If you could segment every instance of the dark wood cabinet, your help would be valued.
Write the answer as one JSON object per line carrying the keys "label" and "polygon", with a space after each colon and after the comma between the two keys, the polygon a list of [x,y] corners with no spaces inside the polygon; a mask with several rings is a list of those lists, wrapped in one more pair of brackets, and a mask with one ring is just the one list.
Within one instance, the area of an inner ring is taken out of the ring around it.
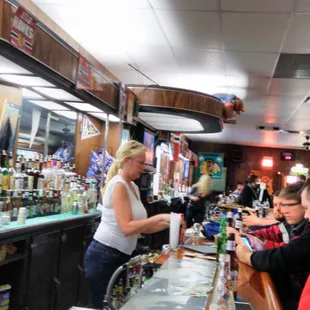
{"label": "dark wood cabinet", "polygon": [[25,233],[17,230],[15,235],[11,233],[8,235],[0,234],[0,244],[15,244],[19,250],[8,261],[0,263],[0,284],[8,284],[12,285],[10,309],[15,310],[66,310],[75,305],[87,306],[88,302],[88,291],[86,282],[84,276],[83,262],[86,250],[93,237],[95,231],[101,216],[95,215],[92,217],[87,217],[63,223],[57,223],[44,226],[30,230]]}
{"label": "dark wood cabinet", "polygon": [[63,230],[61,238],[61,244],[59,264],[58,278],[60,283],[59,289],[57,291],[57,300],[56,304],[55,309],[60,310],[68,310],[72,305],[76,305],[78,300],[78,295],[79,277],[79,272],[81,257],[81,252],[83,247],[84,235],[84,225],[78,226]]}
{"label": "dark wood cabinet", "polygon": [[61,232],[57,231],[51,233],[34,236],[30,246],[30,254],[28,272],[29,272],[26,290],[26,306],[31,310],[54,310],[56,291],[59,286],[59,282],[57,278],[57,273],[58,257],[59,253]]}

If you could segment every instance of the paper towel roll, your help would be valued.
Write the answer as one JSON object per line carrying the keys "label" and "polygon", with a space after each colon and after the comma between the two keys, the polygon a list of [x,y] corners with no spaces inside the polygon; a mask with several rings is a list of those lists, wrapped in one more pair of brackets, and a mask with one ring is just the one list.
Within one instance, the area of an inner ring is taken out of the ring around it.
{"label": "paper towel roll", "polygon": [[170,239],[169,244],[170,242],[170,248],[175,251],[176,250],[177,250],[179,243],[180,228],[181,222],[181,215],[176,213],[172,213],[171,211],[170,216]]}

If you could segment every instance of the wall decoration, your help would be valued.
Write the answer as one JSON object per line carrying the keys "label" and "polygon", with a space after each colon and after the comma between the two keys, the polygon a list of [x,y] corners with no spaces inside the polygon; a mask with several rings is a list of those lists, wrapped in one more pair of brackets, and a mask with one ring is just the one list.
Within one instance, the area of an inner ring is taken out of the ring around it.
{"label": "wall decoration", "polygon": [[181,137],[180,133],[171,133],[171,140],[170,138],[172,151],[173,156],[173,160],[174,162],[178,162],[179,160],[180,147],[181,141]]}
{"label": "wall decoration", "polygon": [[83,118],[81,126],[81,140],[82,140],[96,136],[100,135],[101,133],[91,121],[86,115],[83,115]]}
{"label": "wall decoration", "polygon": [[198,174],[199,177],[204,174],[208,174],[213,179],[222,179],[223,167],[224,158],[224,154],[206,153],[199,153],[198,156],[199,169]]}
{"label": "wall decoration", "polygon": [[0,149],[5,150],[8,152],[13,152],[14,150],[16,135],[18,124],[20,112],[20,107],[5,100],[5,102],[1,118],[1,123],[0,121],[1,126],[0,135]]}
{"label": "wall decoration", "polygon": [[35,19],[23,8],[20,5],[14,15],[13,20],[10,36],[10,40],[13,45],[18,48],[30,55],[32,54],[32,50],[34,35],[34,31],[37,23]]}
{"label": "wall decoration", "polygon": [[79,58],[76,81],[76,89],[81,90],[85,90],[103,92],[103,88],[99,85],[106,83],[104,77],[100,75],[86,59],[80,55]]}

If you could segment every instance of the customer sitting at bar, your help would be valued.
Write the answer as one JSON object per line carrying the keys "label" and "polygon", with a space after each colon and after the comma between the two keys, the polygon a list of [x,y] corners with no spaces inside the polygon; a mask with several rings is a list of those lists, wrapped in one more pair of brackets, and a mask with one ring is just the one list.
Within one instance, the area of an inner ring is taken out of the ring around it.
{"label": "customer sitting at bar", "polygon": [[260,271],[265,271],[270,273],[272,277],[283,305],[284,309],[297,309],[297,305],[310,268],[310,225],[308,221],[305,217],[305,211],[301,204],[301,199],[300,194],[291,194],[286,196],[286,193],[290,193],[295,184],[292,184],[282,190],[279,196],[282,198],[281,205],[281,211],[285,218],[286,222],[292,226],[290,233],[290,240],[288,244],[283,243],[282,246],[266,250],[263,243],[250,240],[255,252],[250,251],[242,241],[238,240],[237,254],[240,261],[251,266]]}
{"label": "customer sitting at bar", "polygon": [[187,228],[192,227],[194,223],[198,223],[202,224],[204,220],[206,209],[205,204],[207,197],[211,192],[211,180],[210,176],[206,175],[202,175],[197,183],[193,185],[190,194],[190,199],[189,203],[187,207],[186,216],[186,224]]}
{"label": "customer sitting at bar", "polygon": [[252,174],[249,178],[246,185],[243,190],[239,198],[240,202],[241,205],[246,206],[251,208],[253,207],[253,203],[254,201],[259,199],[258,183],[259,179],[258,175]]}
{"label": "customer sitting at bar", "polygon": [[146,211],[140,199],[139,189],[133,181],[139,178],[145,167],[146,154],[147,148],[142,144],[136,141],[129,141],[121,146],[117,152],[116,156],[116,160],[110,168],[108,172],[106,183],[103,192],[102,205],[103,205],[101,221],[93,240],[87,250],[85,257],[85,274],[89,284],[91,301],[91,307],[98,309],[102,309],[108,283],[115,270],[120,266],[129,261],[131,254],[135,250],[137,243],[138,236],[141,232],[146,234],[161,231],[169,227],[170,219],[170,214],[161,214],[148,218]]}
{"label": "customer sitting at bar", "polygon": [[280,191],[277,191],[273,196],[273,207],[274,205],[273,212],[273,216],[271,217],[267,216],[269,217],[262,218],[258,217],[254,211],[250,209],[246,210],[250,213],[250,215],[246,215],[242,217],[243,221],[243,224],[250,228],[254,226],[267,226],[271,225],[276,224],[284,220],[284,217],[280,209],[280,199],[279,197]]}
{"label": "customer sitting at bar", "polygon": [[[302,202],[302,205],[305,210],[305,218],[310,219],[310,181],[308,180],[305,184],[302,190],[301,198]],[[309,276],[301,296],[298,308],[298,310],[309,310],[310,302],[310,276]]]}

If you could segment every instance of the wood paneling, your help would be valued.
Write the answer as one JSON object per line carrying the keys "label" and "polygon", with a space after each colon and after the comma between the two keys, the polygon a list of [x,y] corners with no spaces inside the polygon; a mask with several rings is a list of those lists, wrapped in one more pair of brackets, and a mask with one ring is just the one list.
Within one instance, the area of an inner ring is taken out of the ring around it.
{"label": "wood paneling", "polygon": [[4,20],[3,15],[4,17],[4,1],[2,0],[0,0],[0,37],[2,37],[2,33]]}
{"label": "wood paneling", "polygon": [[122,124],[120,123],[111,123],[110,121],[109,125],[108,140],[108,148],[107,150],[109,154],[115,157],[116,155],[116,153],[120,145],[121,134],[122,128]]}
{"label": "wood paneling", "polygon": [[210,96],[195,92],[187,91],[189,90],[162,88],[151,88],[135,87],[130,89],[138,96],[139,100],[139,106],[148,106],[157,107],[172,108],[178,110],[183,110],[202,113],[211,115],[221,119],[222,117],[222,110],[223,106],[222,103]]}
{"label": "wood paneling", "polygon": [[81,130],[80,130],[83,118],[83,114],[79,112],[78,116],[76,128],[76,137],[75,158],[76,172],[80,175],[85,176],[89,166],[90,162],[90,154],[91,150],[98,152],[103,145],[104,129],[104,122],[92,117],[88,116],[88,117],[93,123],[101,133],[101,135],[82,140],[81,139]]}
{"label": "wood paneling", "polygon": [[[54,70],[74,83],[75,83],[78,64],[78,51],[74,54],[65,47],[59,42],[53,38],[39,26],[37,26],[34,32],[34,36],[32,56]],[[118,87],[111,83],[104,81],[106,82],[99,85],[103,88],[103,92],[93,92],[91,93],[105,103],[118,110]],[[11,25],[13,20],[12,18],[16,10],[17,9],[8,3],[4,3],[2,13],[7,17],[3,21],[3,26],[2,37],[10,42],[10,37]],[[91,64],[106,75],[107,70],[103,66],[98,67],[98,62]],[[112,75],[111,78],[115,80]]]}
{"label": "wood paneling", "polygon": [[[310,152],[299,150],[293,150],[296,154],[296,161],[280,161],[280,153],[284,149],[256,147],[232,145],[228,144],[219,144],[209,143],[193,142],[190,147],[195,152],[224,153],[224,164],[227,168],[227,188],[230,190],[235,188],[238,182],[245,182],[251,171],[260,171],[260,173],[269,177],[273,180],[272,185],[274,191],[277,191],[282,186],[281,177],[278,173],[279,172],[283,175],[289,175],[291,167],[295,166],[297,163],[301,163],[306,167],[310,168]],[[239,150],[243,151],[243,161],[240,163],[236,163],[232,161],[232,151],[237,148]],[[262,167],[261,163],[264,156],[268,156],[273,157],[274,164],[272,168],[266,168]]]}

